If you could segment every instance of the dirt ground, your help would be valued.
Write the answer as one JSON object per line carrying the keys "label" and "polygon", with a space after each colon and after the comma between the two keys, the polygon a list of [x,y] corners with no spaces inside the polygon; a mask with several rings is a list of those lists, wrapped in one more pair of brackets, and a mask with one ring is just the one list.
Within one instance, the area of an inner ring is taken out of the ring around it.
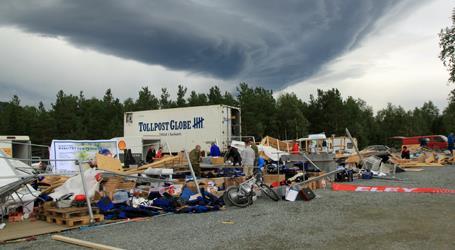
{"label": "dirt ground", "polygon": [[[284,201],[276,202],[260,198],[251,206],[244,209],[229,207],[224,211],[201,214],[170,215],[152,218],[148,221],[69,231],[61,234],[67,236],[127,249],[345,249],[455,249],[455,194],[421,194],[401,193],[335,192],[328,189],[315,191],[319,197],[309,202],[288,202]],[[366,180],[356,180],[354,184],[373,185],[389,185],[407,187],[438,187],[455,189],[455,165],[437,168],[426,168],[421,172],[400,173],[398,177],[404,181]],[[35,241],[0,245],[1,249],[76,249],[77,247],[51,240],[49,236],[41,236]],[[226,224],[225,221],[232,221],[234,224]]]}

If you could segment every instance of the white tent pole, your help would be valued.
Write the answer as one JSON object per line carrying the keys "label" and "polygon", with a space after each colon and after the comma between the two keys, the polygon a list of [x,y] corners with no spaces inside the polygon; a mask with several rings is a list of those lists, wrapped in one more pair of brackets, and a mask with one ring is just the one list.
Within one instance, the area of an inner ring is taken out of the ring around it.
{"label": "white tent pole", "polygon": [[192,176],[194,181],[199,195],[202,197],[202,193],[201,193],[197,179],[191,163],[188,152],[186,149],[184,151],[185,153],[191,173]]}
{"label": "white tent pole", "polygon": [[77,161],[77,166],[78,164],[80,174],[81,176],[82,184],[85,196],[86,196],[86,200],[89,213],[90,217],[90,223],[94,223],[94,219],[93,212],[91,205],[91,202],[89,197],[87,193],[87,189],[85,180],[84,171],[81,165],[81,162],[79,161]]}

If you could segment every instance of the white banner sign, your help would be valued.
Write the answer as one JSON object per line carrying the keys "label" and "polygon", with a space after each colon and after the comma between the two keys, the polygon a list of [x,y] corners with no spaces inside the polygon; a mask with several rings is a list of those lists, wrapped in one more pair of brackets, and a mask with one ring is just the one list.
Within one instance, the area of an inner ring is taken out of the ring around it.
{"label": "white banner sign", "polygon": [[[71,172],[78,171],[78,167],[73,160],[86,161],[95,159],[96,153],[100,153],[106,155],[110,155],[118,159],[119,151],[118,146],[116,140],[53,140],[51,146],[49,155],[52,163],[54,173]],[[61,161],[63,160],[69,160],[67,161]]]}

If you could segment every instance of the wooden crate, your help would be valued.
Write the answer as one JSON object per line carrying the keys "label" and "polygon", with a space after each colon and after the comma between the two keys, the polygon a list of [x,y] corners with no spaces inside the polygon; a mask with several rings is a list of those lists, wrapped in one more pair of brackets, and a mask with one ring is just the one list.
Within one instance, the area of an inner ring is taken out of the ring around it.
{"label": "wooden crate", "polygon": [[[46,209],[45,211],[45,215],[47,216],[51,216],[63,218],[68,218],[84,216],[89,214],[88,208],[86,207],[70,207],[68,208],[54,208]],[[98,214],[99,213],[99,209],[95,207],[91,207],[94,214]]]}
{"label": "wooden crate", "polygon": [[[68,218],[63,218],[50,215],[46,216],[46,221],[49,223],[54,223],[60,225],[65,225],[71,227],[73,226],[86,225],[90,223],[90,217],[89,215],[76,217]],[[104,221],[104,215],[100,214],[94,214],[94,221],[96,222],[100,222]]]}
{"label": "wooden crate", "polygon": [[[48,223],[54,223],[59,225],[74,226],[82,225],[86,225],[90,223],[90,218],[89,213],[87,207],[71,207],[69,208],[52,208],[44,209],[44,213],[45,219]],[[99,214],[99,209],[95,207],[91,209],[93,210],[94,218],[95,222],[100,222],[104,220],[104,215]]]}

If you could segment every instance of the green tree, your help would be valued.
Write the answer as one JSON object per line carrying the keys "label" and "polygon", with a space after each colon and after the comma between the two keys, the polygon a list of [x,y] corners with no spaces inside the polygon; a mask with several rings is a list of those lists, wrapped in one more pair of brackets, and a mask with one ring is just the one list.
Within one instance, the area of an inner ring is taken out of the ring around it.
{"label": "green tree", "polygon": [[187,88],[181,85],[178,85],[177,98],[176,103],[177,107],[185,107],[186,105],[186,103],[185,96],[187,92]]}
{"label": "green tree", "polygon": [[425,102],[421,108],[416,107],[412,112],[412,116],[411,119],[412,123],[411,132],[412,135],[425,135],[432,134],[438,130],[439,113],[439,109],[430,101]]}
{"label": "green tree", "polygon": [[172,101],[170,99],[170,95],[167,88],[162,88],[161,91],[160,102],[159,100],[160,105],[160,109],[172,108]]}
{"label": "green tree", "polygon": [[449,72],[449,77],[448,81],[455,84],[455,7],[452,13],[452,25],[441,30],[439,34],[439,43],[441,50],[439,57]]}
{"label": "green tree", "polygon": [[151,92],[148,87],[142,87],[138,94],[139,94],[138,99],[135,101],[134,108],[135,111],[146,110],[151,110],[158,109],[159,107],[159,101]]}
{"label": "green tree", "polygon": [[202,93],[195,93],[197,92],[193,90],[193,92],[192,90],[188,99],[188,106],[199,106],[208,105],[208,99],[206,94]]}
{"label": "green tree", "polygon": [[56,121],[56,130],[55,132],[57,137],[56,139],[64,138],[83,139],[82,133],[80,132],[83,125],[78,115],[79,111],[79,101],[77,96],[71,95],[66,95],[61,89],[57,94],[55,103],[51,105],[52,107],[51,113],[52,119]]}
{"label": "green tree", "polygon": [[237,106],[238,104],[237,100],[235,98],[230,92],[226,91],[225,92],[223,98],[223,104],[231,106]]}
{"label": "green tree", "polygon": [[340,91],[337,89],[333,89],[326,91],[318,89],[316,98],[312,95],[310,95],[310,101],[308,105],[304,109],[304,113],[306,117],[310,117],[310,132],[315,133],[325,132],[327,134],[344,134],[346,123],[343,122],[344,118],[343,109],[343,100]]}
{"label": "green tree", "polygon": [[237,97],[242,114],[242,134],[248,136],[256,136],[258,139],[266,135],[274,135],[277,129],[276,122],[276,102],[273,96],[273,92],[271,90],[267,90],[261,87],[251,88],[245,83],[240,83],[237,89],[238,94]]}
{"label": "green tree", "polygon": [[130,112],[135,110],[135,103],[132,98],[128,98],[124,100],[123,105],[124,112]]}
{"label": "green tree", "polygon": [[293,93],[286,93],[279,96],[277,100],[277,112],[279,118],[277,122],[282,133],[284,133],[284,136],[280,136],[285,139],[293,139],[302,137],[308,133],[308,129],[309,123],[305,117],[303,113],[303,102]]}
{"label": "green tree", "polygon": [[209,103],[209,104],[213,105],[218,104],[223,104],[223,97],[220,90],[218,86],[214,86],[209,89],[208,99]]}

